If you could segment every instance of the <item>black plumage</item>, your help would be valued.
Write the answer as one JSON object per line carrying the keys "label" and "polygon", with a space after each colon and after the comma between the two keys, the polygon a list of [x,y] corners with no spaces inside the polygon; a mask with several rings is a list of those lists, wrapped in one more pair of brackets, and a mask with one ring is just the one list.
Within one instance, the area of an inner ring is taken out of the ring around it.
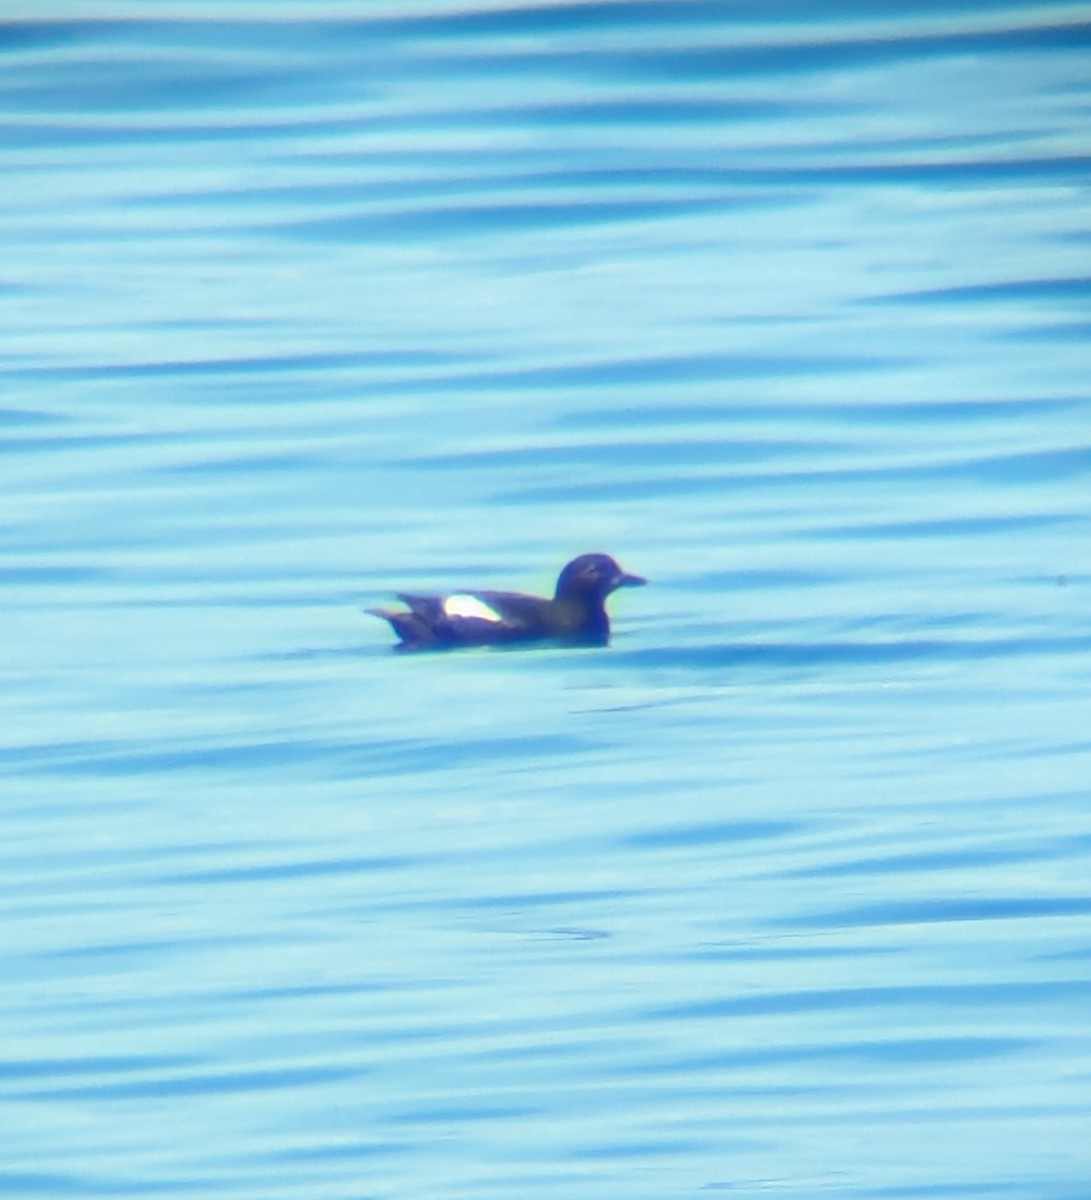
{"label": "black plumage", "polygon": [[397,593],[408,609],[374,608],[367,611],[389,622],[401,640],[395,649],[406,650],[446,649],[464,646],[497,645],[544,642],[575,646],[603,646],[609,642],[610,626],[605,607],[606,598],[619,587],[645,585],[646,579],[625,572],[610,555],[594,553],[579,556],[563,568],[552,599],[501,591],[471,590],[429,595]]}

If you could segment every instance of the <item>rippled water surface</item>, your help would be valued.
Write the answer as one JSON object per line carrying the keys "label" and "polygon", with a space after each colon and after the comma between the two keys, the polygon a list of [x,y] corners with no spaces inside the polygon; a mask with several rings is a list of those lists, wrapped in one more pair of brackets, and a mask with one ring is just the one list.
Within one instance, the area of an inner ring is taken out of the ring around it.
{"label": "rippled water surface", "polygon": [[[1091,23],[1079,4],[440,3],[43,3],[10,7],[0,25],[0,372],[0,875],[1,1191],[4,1196],[653,1200],[705,1194],[1083,1200],[1091,1177],[1091,556],[1091,137]],[[395,656],[388,628],[362,611],[400,588],[495,587],[546,592],[568,557],[605,549],[654,585],[614,596],[611,648]]]}

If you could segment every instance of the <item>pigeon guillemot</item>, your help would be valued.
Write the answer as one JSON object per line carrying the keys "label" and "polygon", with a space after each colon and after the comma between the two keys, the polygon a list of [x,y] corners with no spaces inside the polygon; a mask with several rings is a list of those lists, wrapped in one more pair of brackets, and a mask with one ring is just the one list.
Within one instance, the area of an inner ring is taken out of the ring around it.
{"label": "pigeon guillemot", "polygon": [[388,621],[401,640],[395,650],[444,649],[462,646],[501,645],[547,641],[570,646],[604,646],[609,642],[610,627],[605,608],[606,597],[619,587],[645,585],[646,579],[624,572],[614,559],[603,553],[584,554],[568,563],[559,575],[553,600],[503,591],[471,591],[434,595],[396,594],[408,607],[408,611],[375,608],[366,611]]}

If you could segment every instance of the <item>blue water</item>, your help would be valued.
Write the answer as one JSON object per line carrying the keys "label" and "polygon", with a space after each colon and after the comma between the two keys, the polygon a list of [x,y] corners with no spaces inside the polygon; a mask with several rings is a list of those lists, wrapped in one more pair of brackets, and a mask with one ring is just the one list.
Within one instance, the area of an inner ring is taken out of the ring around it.
{"label": "blue water", "polygon": [[[706,1194],[1084,1200],[1091,1186],[1091,205],[1091,24],[1084,4],[569,3],[465,7],[440,0],[129,5],[40,0],[0,22],[0,372],[0,1102],[0,1193],[7,1197],[654,1200]],[[611,648],[397,656],[387,627],[362,612],[400,588],[497,587],[546,592],[567,558],[607,550],[654,586],[614,596]]]}

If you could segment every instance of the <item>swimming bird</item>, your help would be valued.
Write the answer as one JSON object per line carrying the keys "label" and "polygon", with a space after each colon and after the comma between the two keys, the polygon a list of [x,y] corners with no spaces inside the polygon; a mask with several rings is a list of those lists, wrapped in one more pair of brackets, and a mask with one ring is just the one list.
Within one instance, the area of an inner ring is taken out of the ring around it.
{"label": "swimming bird", "polygon": [[389,622],[400,639],[395,650],[449,649],[454,647],[548,642],[572,646],[605,646],[611,632],[604,601],[616,588],[645,585],[645,578],[625,572],[610,555],[589,552],[569,562],[560,573],[552,599],[501,591],[463,591],[433,595],[396,593],[408,610],[374,608],[366,611]]}

